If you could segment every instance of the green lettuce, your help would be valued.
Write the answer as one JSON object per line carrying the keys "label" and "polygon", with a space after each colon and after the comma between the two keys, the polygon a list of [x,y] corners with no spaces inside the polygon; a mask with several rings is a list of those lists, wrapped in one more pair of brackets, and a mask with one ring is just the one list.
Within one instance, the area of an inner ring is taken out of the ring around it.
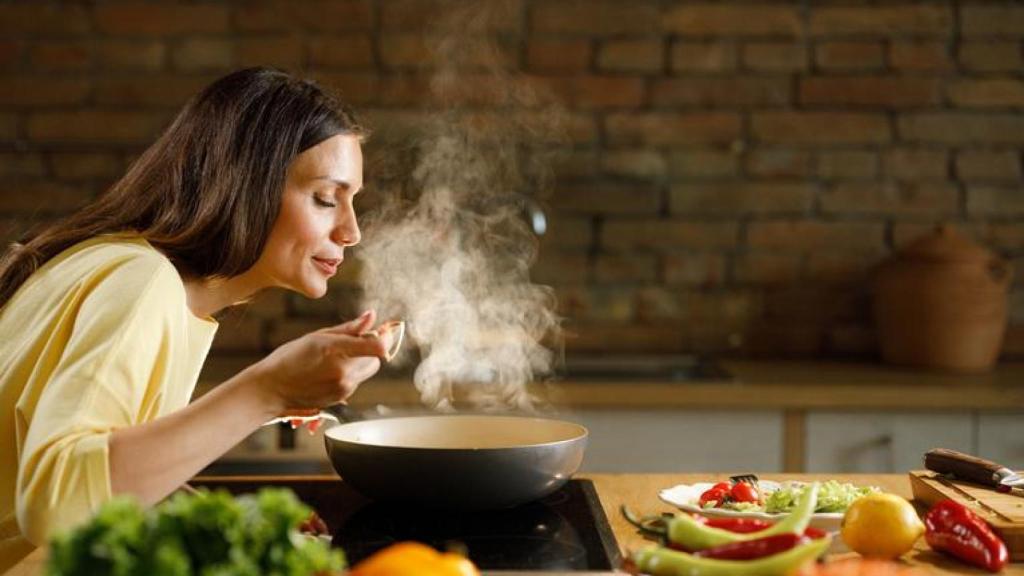
{"label": "green lettuce", "polygon": [[[861,487],[848,483],[843,483],[833,480],[821,482],[815,512],[826,513],[844,512],[853,501],[868,494],[879,491],[878,487]],[[806,489],[806,485],[797,484],[785,486],[768,494],[765,500],[765,513],[784,513],[792,511],[800,494]]]}

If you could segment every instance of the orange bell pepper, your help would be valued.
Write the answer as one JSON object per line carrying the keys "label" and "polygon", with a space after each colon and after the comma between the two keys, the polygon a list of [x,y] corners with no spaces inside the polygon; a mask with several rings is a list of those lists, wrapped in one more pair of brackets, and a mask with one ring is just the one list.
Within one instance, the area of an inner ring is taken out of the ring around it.
{"label": "orange bell pepper", "polygon": [[480,576],[478,569],[467,557],[454,553],[442,553],[429,546],[416,542],[409,541],[395,544],[381,550],[354,566],[348,576]]}

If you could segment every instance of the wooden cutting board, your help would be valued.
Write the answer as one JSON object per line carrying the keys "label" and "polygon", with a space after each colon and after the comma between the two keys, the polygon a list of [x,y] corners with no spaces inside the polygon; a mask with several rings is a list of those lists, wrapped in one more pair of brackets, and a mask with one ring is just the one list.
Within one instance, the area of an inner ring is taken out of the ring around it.
{"label": "wooden cutting board", "polygon": [[910,471],[910,479],[912,490],[915,500],[929,507],[939,501],[949,498],[967,506],[986,520],[1004,540],[1009,551],[1011,561],[1015,562],[1024,560],[1024,490],[1016,489],[1011,493],[1001,493],[992,488],[958,480],[952,480],[932,471]]}

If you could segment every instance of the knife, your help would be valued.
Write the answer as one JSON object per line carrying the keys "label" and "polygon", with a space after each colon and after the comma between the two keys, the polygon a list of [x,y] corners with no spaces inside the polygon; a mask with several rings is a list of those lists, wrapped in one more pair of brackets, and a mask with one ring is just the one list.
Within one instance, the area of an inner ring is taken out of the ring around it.
{"label": "knife", "polygon": [[925,453],[924,464],[928,470],[944,474],[951,474],[958,478],[993,487],[1002,492],[1008,492],[1014,488],[1024,488],[1024,477],[1008,468],[997,463],[950,449],[936,448]]}

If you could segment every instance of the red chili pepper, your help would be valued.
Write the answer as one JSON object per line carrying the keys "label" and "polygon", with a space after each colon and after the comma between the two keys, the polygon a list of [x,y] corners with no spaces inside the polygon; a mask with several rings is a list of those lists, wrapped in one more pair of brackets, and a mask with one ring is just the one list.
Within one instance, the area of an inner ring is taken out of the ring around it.
{"label": "red chili pepper", "polygon": [[751,518],[709,518],[698,515],[694,517],[702,521],[707,526],[725,530],[736,533],[747,533],[759,531],[770,527],[773,523],[769,521]]}
{"label": "red chili pepper", "polygon": [[925,515],[926,541],[933,549],[943,552],[968,563],[993,572],[1000,572],[1008,560],[1008,552],[1005,544],[986,522],[979,516],[964,506],[952,500],[946,499],[937,504]]}
{"label": "red chili pepper", "polygon": [[751,560],[780,553],[799,545],[810,541],[810,539],[803,536],[791,533],[783,533],[758,539],[728,543],[703,550],[694,553],[695,556],[726,560]]}

